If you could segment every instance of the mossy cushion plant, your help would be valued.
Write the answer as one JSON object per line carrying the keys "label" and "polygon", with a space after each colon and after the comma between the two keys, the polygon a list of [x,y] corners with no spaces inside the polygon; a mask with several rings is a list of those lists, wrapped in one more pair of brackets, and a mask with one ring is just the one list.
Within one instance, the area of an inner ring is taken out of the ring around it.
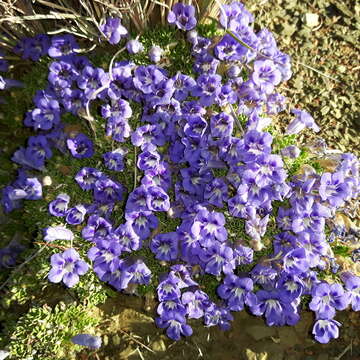
{"label": "mossy cushion plant", "polygon": [[[168,14],[169,25],[131,36],[119,18],[109,18],[99,28],[99,36],[111,43],[102,50],[81,52],[86,43],[70,34],[21,39],[14,50],[24,58],[36,61],[27,76],[34,74],[46,63],[47,82],[34,93],[33,106],[24,114],[24,125],[35,131],[11,158],[19,167],[17,178],[3,189],[2,206],[9,216],[22,208],[25,225],[33,236],[33,247],[39,247],[37,256],[9,273],[7,305],[32,297],[32,284],[20,294],[21,280],[33,266],[41,287],[71,292],[79,306],[95,306],[116,290],[139,295],[155,291],[159,301],[155,322],[173,341],[192,334],[187,318],[203,319],[205,326],[219,326],[223,331],[231,327],[232,312],[246,309],[256,316],[264,316],[268,326],[296,325],[305,299],[316,316],[313,333],[316,340],[324,344],[338,336],[339,323],[335,319],[335,312],[351,306],[355,312],[360,308],[357,238],[359,232],[352,220],[351,203],[359,194],[359,163],[355,156],[329,151],[323,141],[314,139],[306,144],[298,144],[296,138],[299,131],[321,132],[316,122],[306,110],[292,109],[287,124],[279,124],[277,114],[285,112],[286,100],[276,89],[291,77],[291,58],[280,51],[272,34],[265,29],[254,31],[253,17],[240,2],[222,6],[219,19],[210,19],[208,25],[197,25],[195,6],[177,3]],[[16,347],[13,342],[32,334],[19,331],[38,308],[31,307],[27,314],[14,321],[8,347],[12,355],[27,356],[30,350]],[[89,321],[69,326],[67,333],[56,335],[61,343],[85,329]],[[36,351],[46,357],[46,351],[36,346]],[[27,80],[18,92],[27,92]],[[10,251],[7,259],[18,254]]]}

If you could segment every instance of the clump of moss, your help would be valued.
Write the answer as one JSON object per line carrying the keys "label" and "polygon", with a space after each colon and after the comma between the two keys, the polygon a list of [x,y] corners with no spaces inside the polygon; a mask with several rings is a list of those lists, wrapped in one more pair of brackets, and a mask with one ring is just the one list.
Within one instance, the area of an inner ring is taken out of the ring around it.
{"label": "clump of moss", "polygon": [[[91,314],[89,307],[85,307],[78,305],[60,303],[53,308],[47,305],[31,307],[28,312],[20,317],[16,323],[5,329],[6,333],[10,336],[10,341],[7,346],[13,358],[21,360],[29,359],[56,360],[75,359],[75,351],[81,348],[70,343],[70,339],[77,334],[88,331],[94,327],[100,322],[99,318]],[[5,338],[0,339],[1,344]]]}

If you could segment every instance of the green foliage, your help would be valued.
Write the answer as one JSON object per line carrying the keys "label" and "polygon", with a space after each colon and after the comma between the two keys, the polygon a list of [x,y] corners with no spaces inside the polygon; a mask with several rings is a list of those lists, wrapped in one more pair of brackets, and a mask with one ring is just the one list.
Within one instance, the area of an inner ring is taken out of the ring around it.
{"label": "green foliage", "polygon": [[71,337],[77,334],[91,330],[99,323],[100,319],[91,315],[90,309],[79,305],[59,303],[53,309],[47,305],[31,307],[27,313],[20,317],[16,324],[11,328],[6,329],[11,338],[8,347],[11,354],[11,359],[23,360],[22,359],[60,360],[72,358],[73,352],[81,347],[71,344],[70,341]]}
{"label": "green foliage", "polygon": [[332,249],[335,255],[337,255],[345,257],[350,256],[351,249],[349,247],[342,245],[336,245],[332,247]]}
{"label": "green foliage", "polygon": [[216,21],[215,20],[211,20],[211,22],[204,24],[198,24],[196,29],[197,29],[199,35],[203,37],[213,38],[213,37],[222,33],[222,30],[221,33],[218,29],[218,25]]}
{"label": "green foliage", "polygon": [[202,291],[204,291],[213,301],[217,301],[219,298],[217,294],[216,290],[220,283],[218,277],[215,276],[210,274],[206,274],[197,279],[196,279]]}

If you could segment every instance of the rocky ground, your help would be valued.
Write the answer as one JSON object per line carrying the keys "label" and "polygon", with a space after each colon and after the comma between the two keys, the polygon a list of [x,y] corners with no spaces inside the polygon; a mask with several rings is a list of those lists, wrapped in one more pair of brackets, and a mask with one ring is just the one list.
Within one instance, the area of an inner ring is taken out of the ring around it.
{"label": "rocky ground", "polygon": [[[325,138],[330,148],[360,154],[360,126],[359,107],[360,94],[358,90],[360,73],[359,59],[360,11],[360,4],[355,1],[325,0],[308,1],[292,0],[249,0],[244,3],[255,16],[259,25],[268,28],[274,32],[281,49],[292,56],[294,76],[281,90],[289,99],[289,107],[298,106],[311,112],[322,129],[320,135]],[[193,322],[194,335],[190,338],[176,343],[171,342],[160,329],[156,329],[153,319],[154,315],[153,303],[131,296],[122,296],[114,300],[109,300],[102,308],[106,319],[102,326],[105,346],[98,354],[99,358],[104,360],[131,359],[162,359],[257,360],[335,360],[360,359],[360,314],[352,312],[339,313],[337,318],[343,325],[341,329],[340,338],[326,345],[319,344],[314,341],[311,334],[313,315],[309,312],[304,312],[301,321],[294,327],[267,327],[262,319],[253,317],[244,311],[236,315],[231,331],[223,332],[216,328],[204,328],[200,321]],[[87,359],[88,355],[84,353],[83,359]]]}

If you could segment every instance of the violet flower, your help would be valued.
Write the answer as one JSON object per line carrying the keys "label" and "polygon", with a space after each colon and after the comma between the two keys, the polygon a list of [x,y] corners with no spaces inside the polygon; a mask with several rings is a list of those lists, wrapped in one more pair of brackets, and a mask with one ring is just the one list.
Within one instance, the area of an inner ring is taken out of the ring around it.
{"label": "violet flower", "polygon": [[221,76],[216,74],[215,75],[209,74],[211,75],[200,75],[197,80],[197,84],[192,91],[192,95],[200,97],[199,101],[201,105],[206,106],[210,106],[214,103],[217,96],[221,90]]}
{"label": "violet flower", "polygon": [[50,282],[57,283],[63,281],[67,287],[72,287],[76,285],[79,280],[79,275],[84,275],[88,271],[89,267],[87,263],[80,259],[80,257],[76,250],[72,248],[66,250],[60,254],[55,254],[51,256],[51,265],[52,267],[48,274],[48,278]]}
{"label": "violet flower", "polygon": [[139,41],[135,39],[131,39],[133,40],[129,40],[126,45],[127,50],[129,53],[130,54],[136,54],[141,52],[145,49],[144,48],[143,44]]}
{"label": "violet flower", "polygon": [[71,225],[76,225],[81,224],[84,220],[87,210],[84,206],[80,204],[81,205],[76,205],[76,206],[68,210],[66,214],[66,222]]}
{"label": "violet flower", "polygon": [[54,36],[51,38],[51,42],[50,46],[48,50],[48,54],[50,57],[57,58],[72,54],[76,51],[75,50],[79,49],[79,45],[78,45],[74,36],[70,34],[67,34],[63,35]]}
{"label": "violet flower", "polygon": [[186,336],[192,336],[192,329],[186,322],[185,317],[178,313],[173,314],[165,317],[156,318],[155,321],[156,325],[161,328],[167,328],[166,333],[168,337],[175,341],[180,341],[181,335]]}
{"label": "violet flower", "polygon": [[72,138],[68,139],[67,142],[67,146],[70,151],[72,156],[76,158],[88,158],[93,156],[94,154],[94,149],[93,142],[85,135],[81,133]]}
{"label": "violet flower", "polygon": [[123,200],[124,187],[119,183],[112,180],[104,177],[96,181],[94,185],[94,199],[102,203],[111,203]]}
{"label": "violet flower", "polygon": [[192,29],[196,26],[197,22],[195,16],[195,10],[194,6],[190,5],[186,5],[182,3],[175,3],[172,8],[168,14],[167,21],[171,24],[175,24],[180,30],[188,31]]}
{"label": "violet flower", "polygon": [[136,233],[133,228],[131,223],[128,221],[116,228],[114,232],[119,238],[118,242],[121,246],[123,251],[127,251],[129,252],[137,250],[141,248],[141,244],[139,236]]}
{"label": "violet flower", "polygon": [[102,217],[101,217],[97,215],[91,215],[88,219],[87,224],[82,230],[82,238],[88,241],[92,241],[98,238],[104,238],[109,235],[112,231],[112,227],[111,223]]}
{"label": "violet flower", "polygon": [[109,17],[108,19],[107,17],[105,24],[101,25],[100,28],[102,32],[105,36],[109,42],[110,44],[115,45],[119,43],[122,37],[126,36],[128,33],[127,29],[121,24],[121,19],[119,18],[115,18]]}
{"label": "violet flower", "polygon": [[127,151],[123,149],[120,148],[113,151],[103,154],[103,157],[105,165],[108,169],[115,171],[123,171],[124,169],[124,165],[123,158]]}
{"label": "violet flower", "polygon": [[55,226],[51,227],[47,227],[44,231],[44,240],[47,242],[51,242],[55,240],[67,240],[71,241],[74,239],[74,235],[71,230],[68,229],[62,226]]}
{"label": "violet flower", "polygon": [[244,309],[245,304],[251,307],[257,305],[257,298],[253,292],[253,281],[249,278],[240,278],[233,274],[227,274],[222,284],[217,288],[217,292],[219,296],[223,299],[227,301],[227,305],[230,311],[240,311]]}
{"label": "violet flower", "polygon": [[150,247],[151,251],[155,254],[157,259],[164,261],[169,261],[176,260],[178,255],[178,236],[176,232],[167,233],[159,234],[152,238],[150,243]]}
{"label": "violet flower", "polygon": [[56,199],[50,202],[49,205],[49,213],[54,216],[58,217],[62,217],[65,216],[68,208],[68,205],[70,201],[70,197],[66,194],[59,194],[56,198]]}
{"label": "violet flower", "polygon": [[316,132],[320,132],[320,129],[311,116],[308,112],[302,110],[294,109],[291,112],[295,115],[295,119],[291,121],[286,130],[286,134],[288,135],[293,134],[297,134],[306,128],[309,128]]}
{"label": "violet flower", "polygon": [[101,337],[88,334],[79,334],[72,337],[71,340],[72,343],[83,346],[93,349],[98,349],[101,347],[102,343]]}
{"label": "violet flower", "polygon": [[206,309],[209,302],[210,301],[208,295],[204,292],[200,290],[195,290],[194,292],[190,291],[183,292],[181,298],[182,304],[186,306],[186,314],[188,318],[191,318],[198,319],[204,316],[205,310]]}
{"label": "violet flower", "polygon": [[341,274],[341,277],[345,284],[345,288],[347,289],[347,294],[349,298],[349,302],[351,305],[353,311],[360,311],[360,277],[359,277],[347,272]]}
{"label": "violet flower", "polygon": [[343,310],[347,307],[349,302],[349,298],[340,284],[335,283],[330,285],[326,282],[322,282],[313,286],[312,293],[312,299],[309,305],[309,308],[317,313],[320,318],[324,318],[326,319],[333,318],[335,314],[335,310]]}
{"label": "violet flower", "polygon": [[86,191],[94,189],[96,181],[100,179],[103,175],[103,173],[97,169],[88,167],[84,167],[76,174],[75,179],[75,180],[81,188],[82,190]]}
{"label": "violet flower", "polygon": [[152,62],[156,63],[160,62],[162,54],[164,53],[164,50],[160,47],[155,45],[151,47],[148,53],[149,57],[149,58]]}
{"label": "violet flower", "polygon": [[317,341],[323,344],[329,343],[328,342],[332,339],[336,339],[339,335],[339,331],[338,327],[342,326],[341,325],[338,321],[331,319],[320,319],[315,322],[312,332],[312,333]]}
{"label": "violet flower", "polygon": [[157,186],[152,186],[148,188],[148,190],[146,199],[146,203],[149,210],[156,211],[168,211],[170,207],[170,202],[169,197],[161,187]]}

